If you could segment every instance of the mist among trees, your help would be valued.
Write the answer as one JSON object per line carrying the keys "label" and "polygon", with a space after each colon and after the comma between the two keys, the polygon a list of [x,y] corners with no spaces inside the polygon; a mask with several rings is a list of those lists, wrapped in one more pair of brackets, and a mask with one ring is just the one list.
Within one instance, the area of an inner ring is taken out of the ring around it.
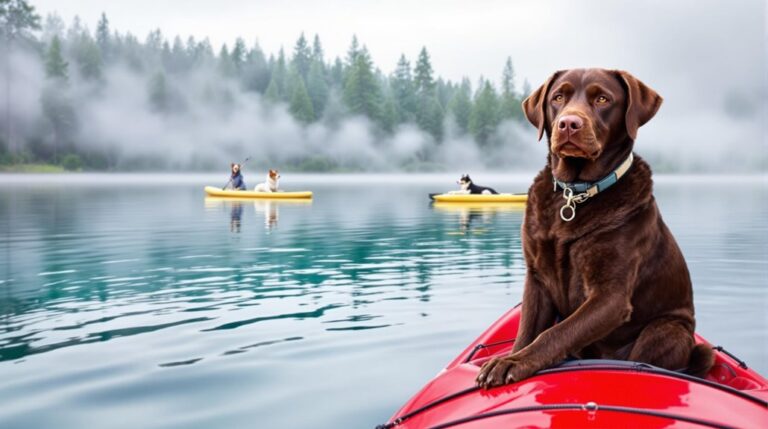
{"label": "mist among trees", "polygon": [[166,37],[159,28],[142,38],[111,28],[108,16],[102,14],[93,31],[77,17],[67,25],[57,14],[41,18],[24,0],[0,0],[0,22],[3,34],[3,108],[0,163],[51,163],[71,169],[122,170],[212,169],[250,154],[258,164],[303,171],[416,170],[438,170],[463,165],[489,167],[520,165],[521,156],[500,156],[523,144],[518,134],[524,120],[520,105],[529,87],[517,88],[512,58],[506,59],[498,88],[491,79],[453,81],[442,79],[433,68],[428,48],[423,47],[416,58],[401,57],[388,74],[374,64],[365,45],[353,35],[345,58],[327,58],[320,37],[301,34],[292,47],[273,53],[264,52],[257,42],[241,38],[215,49],[207,39]]}

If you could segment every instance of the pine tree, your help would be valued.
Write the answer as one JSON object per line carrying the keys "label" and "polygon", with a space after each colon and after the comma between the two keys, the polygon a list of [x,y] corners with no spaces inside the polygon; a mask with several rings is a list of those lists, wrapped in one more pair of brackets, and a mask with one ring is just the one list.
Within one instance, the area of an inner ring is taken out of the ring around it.
{"label": "pine tree", "polygon": [[363,48],[356,54],[354,62],[349,69],[343,91],[343,98],[346,105],[349,109],[351,113],[364,115],[375,122],[379,122],[381,117],[381,92],[378,81],[375,76],[373,70],[373,66],[369,55],[367,49]]}
{"label": "pine tree", "polygon": [[502,75],[502,88],[500,106],[500,116],[502,120],[507,119],[521,119],[523,115],[521,105],[521,101],[515,91],[514,80],[515,76],[513,67],[511,57],[508,57],[505,64]]}
{"label": "pine tree", "polygon": [[248,54],[245,63],[244,76],[245,86],[248,90],[260,93],[264,93],[269,84],[271,75],[271,71],[263,51],[257,41]]}
{"label": "pine tree", "polygon": [[173,46],[170,53],[170,69],[174,72],[178,73],[188,69],[189,65],[189,59],[181,39],[178,35],[174,39]]}
{"label": "pine tree", "polygon": [[166,112],[170,106],[170,96],[165,74],[161,71],[154,74],[149,83],[149,102],[152,109],[158,112]]}
{"label": "pine tree", "polygon": [[168,41],[163,41],[160,58],[163,69],[170,72],[174,71],[172,54],[170,46]]}
{"label": "pine tree", "polygon": [[469,124],[469,128],[477,141],[481,146],[487,145],[490,139],[500,122],[499,111],[499,103],[497,95],[494,89],[490,83],[486,81],[482,89],[479,90],[470,116]]}
{"label": "pine tree", "polygon": [[195,44],[192,53],[188,54],[195,65],[199,67],[206,67],[215,65],[215,58],[212,47],[209,40],[207,38]]}
{"label": "pine tree", "polygon": [[266,100],[275,103],[281,101],[280,89],[278,89],[278,85],[275,79],[271,79],[269,84],[266,89],[264,95]]}
{"label": "pine tree", "polygon": [[356,35],[354,34],[349,48],[347,52],[346,63],[347,67],[352,67],[354,64],[357,57],[360,52],[359,42]]}
{"label": "pine tree", "polygon": [[307,77],[311,63],[312,57],[312,53],[307,41],[303,33],[302,32],[294,47],[293,57],[291,61],[292,66],[304,80]]}
{"label": "pine tree", "polygon": [[515,74],[513,66],[511,57],[507,57],[504,68],[502,74],[502,95],[515,95],[515,83],[514,85]]}
{"label": "pine tree", "polygon": [[292,94],[290,86],[288,69],[285,58],[284,50],[281,47],[276,60],[272,56],[270,59],[271,66],[270,81],[265,92],[265,98],[270,101],[274,102],[283,101],[289,101],[289,98]]}
{"label": "pine tree", "polygon": [[50,128],[52,136],[53,155],[52,158],[53,162],[59,162],[59,155],[65,147],[69,145],[75,130],[76,121],[76,117],[74,109],[63,88],[57,83],[53,83],[45,86],[42,92],[40,100],[43,114]]}
{"label": "pine tree", "polygon": [[111,38],[109,26],[109,22],[104,12],[102,12],[100,19],[97,26],[96,37],[96,41],[101,53],[102,58],[109,59],[111,55],[111,45],[110,47]]}
{"label": "pine tree", "polygon": [[230,55],[230,59],[232,63],[233,69],[235,75],[240,76],[243,70],[246,61],[247,49],[244,40],[239,37],[236,40],[234,47]]}
{"label": "pine tree", "polygon": [[155,29],[148,34],[145,43],[145,47],[148,52],[150,56],[154,57],[158,56],[161,51],[164,38],[160,29]]}
{"label": "pine tree", "polygon": [[87,80],[100,80],[102,76],[102,61],[98,46],[88,33],[83,33],[79,39],[76,50],[76,58],[81,76]]}
{"label": "pine tree", "polygon": [[56,13],[50,13],[45,17],[45,21],[42,27],[42,42],[50,42],[54,36],[58,36],[61,40],[64,34],[64,30],[66,26],[61,16]]}
{"label": "pine tree", "polygon": [[340,89],[343,85],[344,75],[344,66],[340,58],[336,57],[336,58],[329,72],[329,79],[332,85]]}
{"label": "pine tree", "polygon": [[145,68],[144,61],[141,54],[142,46],[136,37],[130,34],[127,34],[124,41],[123,54],[123,59],[133,72],[142,73]]}
{"label": "pine tree", "polygon": [[270,82],[267,88],[265,95],[267,99],[273,102],[282,101],[286,101],[288,96],[287,87],[287,70],[284,52],[282,48],[281,48],[277,59],[273,63],[271,74]]}
{"label": "pine tree", "polygon": [[427,100],[425,109],[421,111],[421,119],[419,122],[419,126],[424,130],[431,134],[437,142],[442,141],[443,135],[443,127],[444,111],[436,96],[434,96]]}
{"label": "pine tree", "polygon": [[54,36],[45,55],[45,68],[48,81],[44,88],[40,99],[43,115],[47,119],[52,134],[53,156],[53,161],[58,162],[59,154],[65,143],[70,140],[74,130],[75,118],[75,113],[71,103],[66,93],[68,77],[68,63],[62,58],[61,43],[58,36]]}
{"label": "pine tree", "polygon": [[435,94],[435,85],[432,67],[429,55],[425,47],[423,47],[419,55],[415,69],[414,83],[417,99],[416,121],[419,127],[428,132],[439,142],[442,138],[442,128],[443,110]]}
{"label": "pine tree", "polygon": [[395,99],[390,92],[384,99],[384,103],[382,109],[382,116],[381,121],[382,129],[388,133],[392,133],[397,125],[400,121]]}
{"label": "pine tree", "polygon": [[530,95],[531,91],[531,86],[528,80],[524,79],[522,90],[522,94],[521,94],[523,99],[528,97]]}
{"label": "pine tree", "polygon": [[445,81],[441,78],[437,78],[435,85],[435,94],[441,106],[445,107],[448,103],[452,97],[454,92],[453,84],[449,81]]}
{"label": "pine tree", "polygon": [[416,90],[420,96],[431,96],[434,88],[434,84],[433,71],[429,55],[425,47],[423,47],[419,55],[415,68],[415,74],[414,81]]}
{"label": "pine tree", "polygon": [[15,42],[19,39],[25,39],[30,40],[34,37],[31,32],[40,28],[40,18],[35,11],[34,7],[28,4],[26,0],[4,0],[0,2],[0,31],[2,36],[5,41],[5,46],[8,51],[3,54],[6,72],[5,75],[6,96],[5,117],[5,142],[13,154],[17,151],[11,115],[12,84],[13,78],[10,65],[10,55],[9,51],[13,49]]}
{"label": "pine tree", "polygon": [[65,82],[68,80],[68,63],[63,59],[61,49],[61,43],[58,36],[54,36],[46,55],[45,65],[46,71],[46,76],[50,79],[59,80]]}
{"label": "pine tree", "polygon": [[403,122],[410,122],[415,120],[417,107],[417,103],[411,71],[410,64],[404,55],[401,54],[394,73],[391,79],[391,87],[395,104],[397,111],[399,120]]}
{"label": "pine tree", "polygon": [[307,80],[307,91],[312,102],[313,109],[316,117],[318,118],[322,116],[327,102],[329,91],[325,75],[325,68],[322,62],[315,60],[314,59],[310,68]]}
{"label": "pine tree", "polygon": [[448,110],[453,118],[455,123],[460,131],[463,133],[467,132],[469,128],[469,121],[472,110],[471,89],[470,79],[464,78],[461,84],[448,104]]}
{"label": "pine tree", "polygon": [[20,39],[33,40],[34,36],[31,32],[40,29],[40,16],[35,12],[35,8],[29,4],[26,0],[0,0],[0,33],[7,43],[12,43]]}
{"label": "pine tree", "polygon": [[312,55],[312,60],[321,64],[325,64],[324,55],[324,51],[319,37],[316,33],[313,40]]}
{"label": "pine tree", "polygon": [[235,66],[233,62],[226,43],[222,45],[222,47],[219,53],[219,70],[222,76],[229,77],[233,77],[236,73]]}
{"label": "pine tree", "polygon": [[297,73],[292,73],[293,77],[292,82],[293,93],[291,99],[289,109],[295,119],[296,119],[303,123],[309,123],[315,120],[315,114],[312,103],[302,77]]}
{"label": "pine tree", "polygon": [[196,39],[192,36],[188,36],[185,47],[185,55],[189,58],[190,62],[190,66],[196,66],[198,59],[198,45]]}

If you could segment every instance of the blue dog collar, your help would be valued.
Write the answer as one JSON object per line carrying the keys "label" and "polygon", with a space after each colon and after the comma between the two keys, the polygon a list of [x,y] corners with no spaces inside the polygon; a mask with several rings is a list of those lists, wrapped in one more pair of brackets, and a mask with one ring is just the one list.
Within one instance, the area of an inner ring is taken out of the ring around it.
{"label": "blue dog collar", "polygon": [[575,219],[575,208],[577,203],[583,203],[588,199],[607,189],[617,182],[620,178],[626,174],[633,162],[633,154],[630,152],[629,156],[614,170],[609,174],[600,180],[595,182],[576,182],[568,183],[557,180],[553,174],[554,190],[555,192],[559,186],[563,191],[563,198],[566,199],[566,204],[561,207],[560,214],[561,218],[567,222]]}

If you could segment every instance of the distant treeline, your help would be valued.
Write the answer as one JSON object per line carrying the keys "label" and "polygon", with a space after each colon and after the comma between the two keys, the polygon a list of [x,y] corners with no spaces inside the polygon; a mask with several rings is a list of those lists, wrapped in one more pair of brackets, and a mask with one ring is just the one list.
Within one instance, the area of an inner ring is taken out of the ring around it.
{"label": "distant treeline", "polygon": [[[217,52],[207,39],[199,40],[193,37],[168,39],[159,29],[151,32],[142,41],[131,33],[114,31],[103,13],[93,32],[77,18],[67,27],[58,15],[50,15],[43,21],[24,0],[0,0],[0,18],[6,61],[10,61],[11,49],[35,54],[45,81],[40,94],[5,94],[11,106],[17,97],[38,96],[40,106],[36,132],[22,132],[14,127],[14,112],[5,112],[0,143],[0,163],[56,163],[70,168],[114,169],[116,155],[92,146],[80,147],[78,125],[90,120],[79,108],[81,101],[103,97],[101,89],[109,78],[107,70],[118,66],[144,78],[146,108],[160,117],[170,117],[190,110],[186,85],[196,81],[189,77],[202,70],[220,82],[200,81],[209,103],[219,106],[222,114],[237,107],[234,100],[244,96],[256,97],[270,105],[284,105],[295,120],[307,126],[319,122],[331,126],[350,116],[363,116],[369,119],[379,136],[391,135],[403,124],[413,124],[433,137],[438,146],[448,130],[454,135],[469,136],[480,147],[497,144],[494,138],[497,128],[504,120],[522,120],[521,99],[530,91],[527,84],[517,90],[512,60],[508,58],[502,72],[499,86],[482,77],[474,84],[467,77],[456,83],[439,77],[434,71],[428,50],[423,47],[414,62],[402,55],[390,75],[373,65],[369,50],[354,36],[344,58],[327,58],[319,36],[308,38],[302,33],[289,52],[265,53],[257,43],[248,44],[240,37],[232,45],[224,44]],[[6,73],[5,79],[10,88],[26,77]]]}

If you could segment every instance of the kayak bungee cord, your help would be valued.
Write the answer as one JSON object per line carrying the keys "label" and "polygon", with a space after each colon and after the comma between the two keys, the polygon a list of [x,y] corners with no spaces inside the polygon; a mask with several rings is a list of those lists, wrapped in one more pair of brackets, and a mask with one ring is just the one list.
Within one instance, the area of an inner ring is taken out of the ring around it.
{"label": "kayak bungee cord", "polygon": [[[557,373],[583,371],[598,371],[605,370],[612,371],[639,372],[665,376],[699,384],[724,391],[764,406],[768,406],[768,401],[755,397],[737,389],[701,378],[686,374],[655,367],[651,365],[638,362],[620,361],[609,363],[585,364],[581,361],[570,361],[563,364],[563,366],[542,370],[536,373],[535,376],[547,375]],[[434,407],[456,398],[481,389],[478,385],[445,396],[424,405],[388,423],[376,426],[376,429],[391,429],[400,425],[410,418]],[[686,417],[676,417],[672,415],[665,415],[664,417],[673,418],[715,428],[729,428],[731,427],[707,421],[700,421]],[[643,414],[653,415],[654,412],[627,407],[613,406],[603,406],[602,409],[624,412],[633,412]],[[482,416],[493,417],[493,415],[480,414],[482,415],[473,416],[436,426],[432,429],[443,428],[471,421]],[[486,344],[479,344],[471,351],[470,358],[478,350],[504,343],[513,342],[515,339]],[[543,405],[527,409],[517,408],[505,413],[545,410],[552,405]],[[744,361],[733,358],[740,366]]]}
{"label": "kayak bungee cord", "polygon": [[513,339],[500,341],[498,342],[486,344],[480,343],[475,346],[464,361],[464,363],[469,363],[478,351],[499,345],[509,343],[514,343],[516,339],[514,337]]}
{"label": "kayak bungee cord", "polygon": [[739,366],[743,369],[748,369],[746,362],[742,360],[721,346],[716,346],[712,349],[723,353],[724,353],[735,361],[736,361]]}
{"label": "kayak bungee cord", "polygon": [[463,395],[479,390],[480,386],[474,386],[446,396],[429,403],[398,418],[390,422],[376,426],[375,429],[391,429],[401,424],[405,421],[418,414],[443,403]]}
{"label": "kayak bungee cord", "polygon": [[702,419],[663,412],[641,409],[630,407],[603,405],[600,406],[592,402],[584,404],[554,404],[523,407],[499,410],[480,414],[459,419],[438,425],[430,427],[430,429],[444,429],[463,424],[483,419],[512,414],[536,411],[584,411],[594,415],[597,411],[636,414],[687,422],[708,427],[720,429],[735,429],[735,427],[721,424]]}

